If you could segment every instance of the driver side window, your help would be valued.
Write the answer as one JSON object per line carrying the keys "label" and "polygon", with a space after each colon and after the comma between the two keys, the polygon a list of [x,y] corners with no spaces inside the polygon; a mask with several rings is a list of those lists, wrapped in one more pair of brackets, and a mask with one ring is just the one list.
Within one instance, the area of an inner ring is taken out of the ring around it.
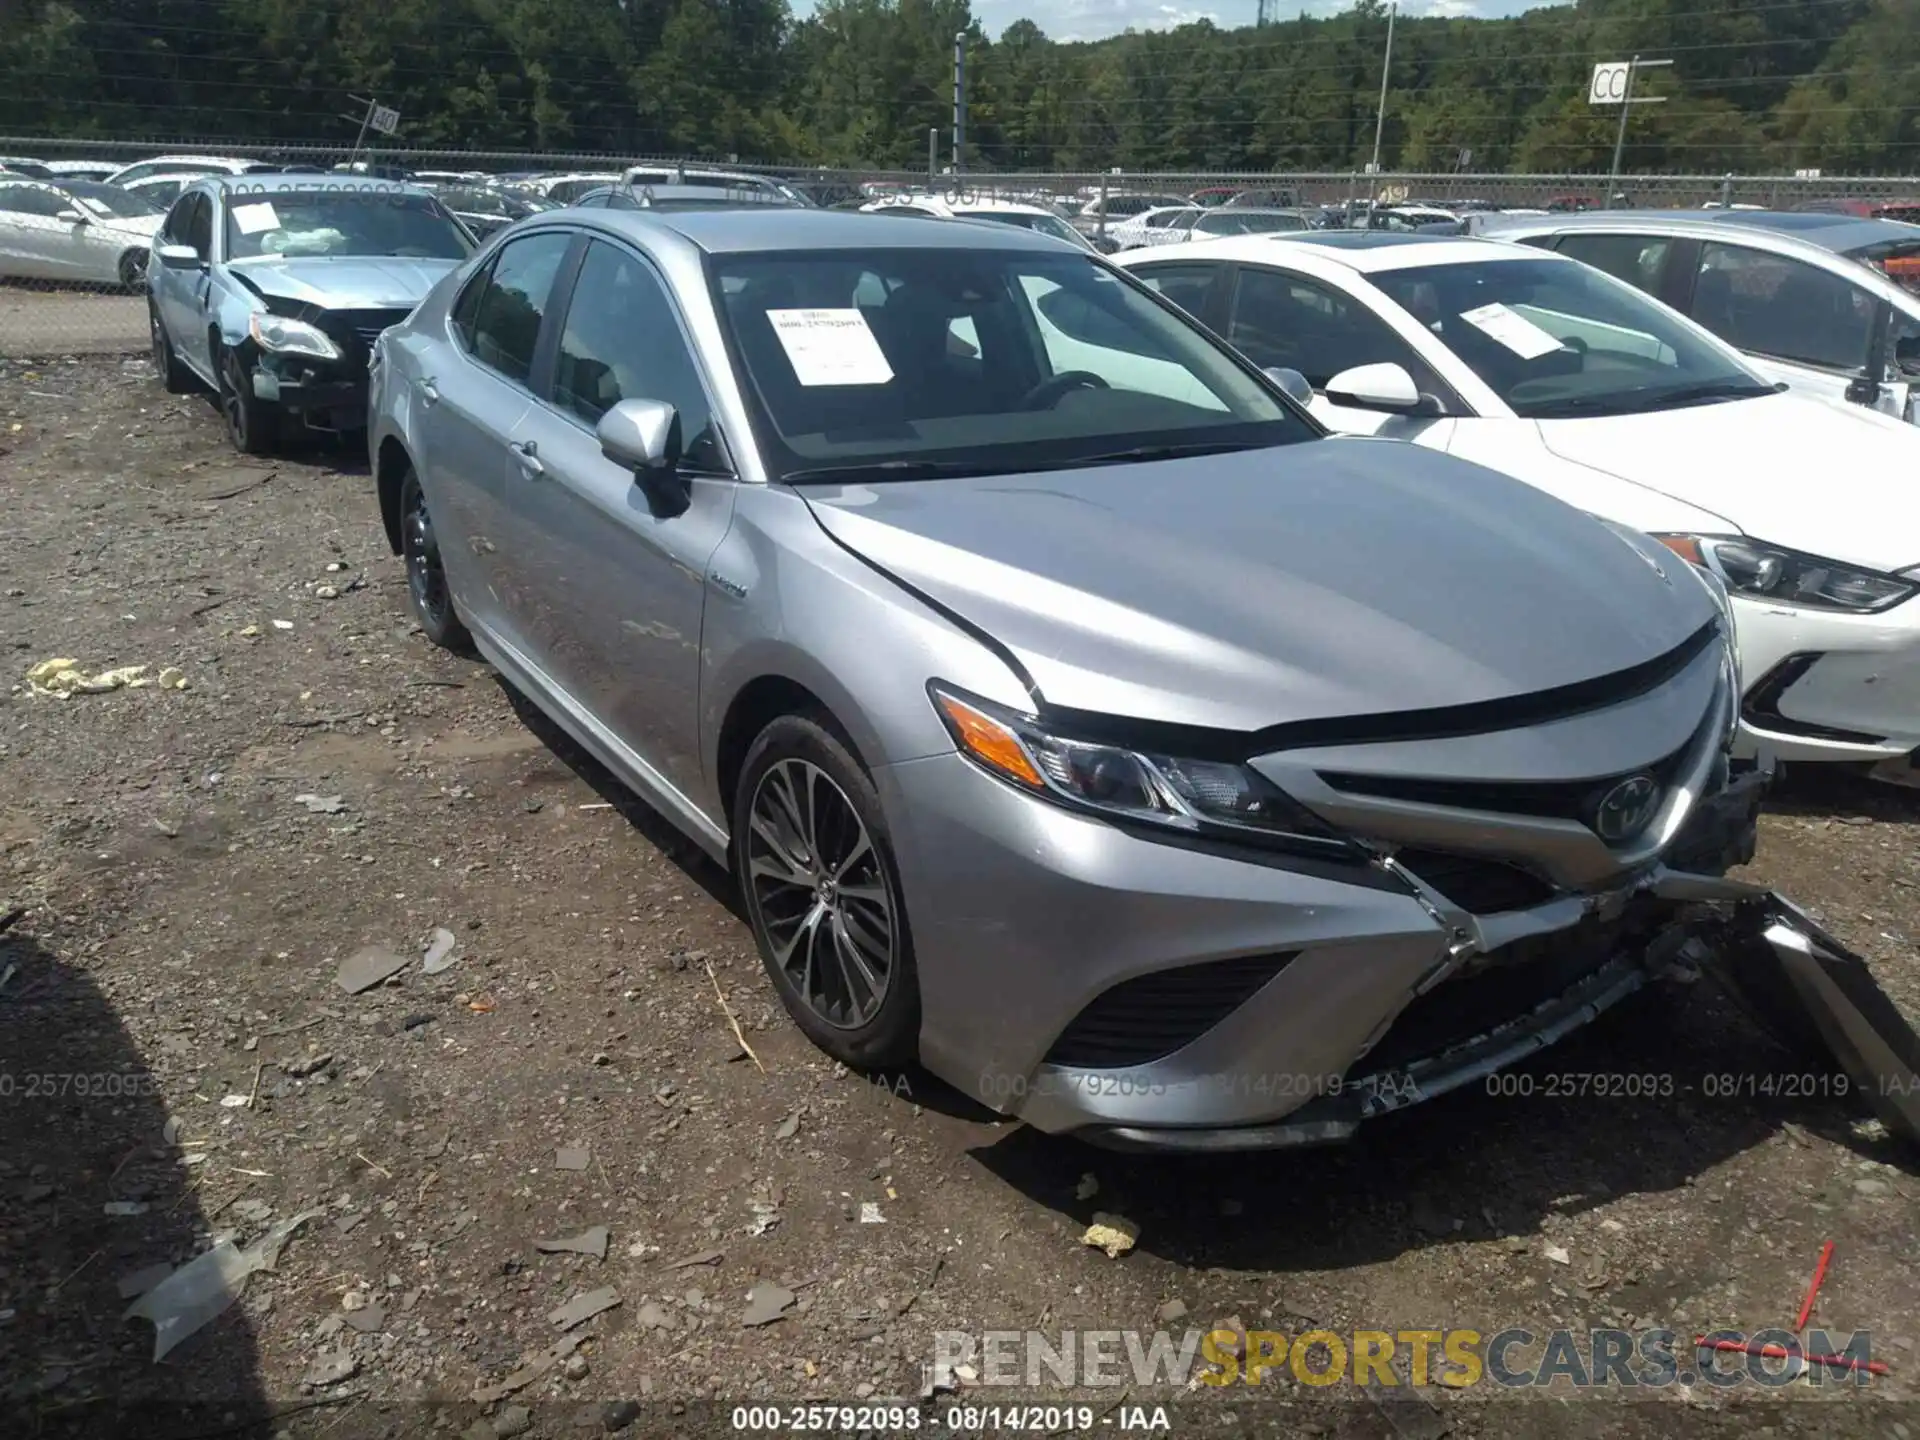
{"label": "driver side window", "polygon": [[1290,368],[1302,374],[1320,392],[1334,376],[1359,365],[1393,363],[1406,369],[1422,392],[1433,393],[1439,381],[1408,344],[1370,309],[1330,288],[1284,271],[1242,268],[1234,294],[1227,340],[1261,367]]}
{"label": "driver side window", "polygon": [[213,232],[213,207],[210,197],[203,193],[196,193],[189,197],[190,208],[187,217],[187,234],[184,242],[194,247],[204,259],[211,259]]}

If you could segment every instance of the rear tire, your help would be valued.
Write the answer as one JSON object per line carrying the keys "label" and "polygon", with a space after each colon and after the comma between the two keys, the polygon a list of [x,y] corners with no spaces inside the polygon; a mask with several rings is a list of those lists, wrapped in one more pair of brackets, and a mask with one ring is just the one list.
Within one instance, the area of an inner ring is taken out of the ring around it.
{"label": "rear tire", "polygon": [[238,453],[257,456],[271,453],[278,438],[281,416],[278,408],[255,395],[236,349],[224,349],[219,354],[220,403],[230,441]]}
{"label": "rear tire", "polygon": [[146,277],[150,258],[148,251],[138,249],[125,252],[118,261],[117,272],[120,287],[131,292],[142,293],[147,289]]}
{"label": "rear tire", "polygon": [[921,1006],[907,915],[886,821],[873,783],[845,743],[815,717],[788,714],[768,724],[746,755],[733,803],[733,862],[758,948],[770,978],[796,1025],[825,1053],[856,1069],[886,1069],[906,1063],[917,1056]]}
{"label": "rear tire", "polygon": [[156,306],[150,298],[148,307],[154,364],[165,389],[170,394],[188,394],[199,388],[197,377],[181,362],[174,351]]}
{"label": "rear tire", "polygon": [[410,466],[401,479],[399,506],[402,555],[407,567],[410,606],[423,632],[433,644],[461,655],[471,651],[471,637],[459,618],[441,560],[439,544],[416,472]]}

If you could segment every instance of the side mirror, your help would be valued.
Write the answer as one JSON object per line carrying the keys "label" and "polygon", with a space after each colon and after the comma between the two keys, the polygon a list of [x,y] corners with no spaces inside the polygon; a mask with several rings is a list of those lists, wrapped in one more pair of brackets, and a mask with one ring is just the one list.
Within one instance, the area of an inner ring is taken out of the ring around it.
{"label": "side mirror", "polygon": [[161,244],[153,251],[154,256],[163,266],[176,269],[186,269],[197,268],[202,262],[199,251],[193,246],[181,244]]}
{"label": "side mirror", "polygon": [[682,451],[681,425],[675,407],[659,400],[631,399],[618,402],[602,416],[595,430],[604,456],[634,473],[636,483],[645,495],[656,518],[670,518],[683,512],[690,502],[690,489],[677,471]]}
{"label": "side mirror", "polygon": [[61,223],[73,225],[85,225],[90,223],[88,216],[78,209],[69,208],[59,210],[55,217]]}
{"label": "side mirror", "polygon": [[1262,374],[1292,399],[1304,407],[1310,405],[1315,396],[1311,384],[1302,373],[1295,369],[1284,367],[1264,367]]}
{"label": "side mirror", "polygon": [[1401,365],[1389,362],[1357,366],[1337,374],[1328,381],[1325,394],[1330,402],[1347,407],[1396,414],[1414,414],[1425,407],[1425,402],[1412,378]]}

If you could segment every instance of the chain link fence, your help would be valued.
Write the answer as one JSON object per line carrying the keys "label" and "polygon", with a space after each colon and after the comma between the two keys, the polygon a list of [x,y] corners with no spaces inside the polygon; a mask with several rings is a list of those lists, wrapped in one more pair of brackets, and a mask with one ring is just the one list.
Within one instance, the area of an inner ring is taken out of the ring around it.
{"label": "chain link fence", "polygon": [[[772,166],[737,163],[733,157],[690,157],[579,152],[546,152],[248,145],[202,139],[104,140],[0,135],[0,167],[12,162],[30,176],[42,166],[69,177],[80,163],[128,165],[171,158],[209,157],[324,170],[352,163],[412,171],[472,172],[492,176],[566,173],[615,177],[632,164],[749,170],[800,188],[821,204],[852,204],[883,193],[930,193],[951,199],[1086,200],[1105,194],[1148,194],[1176,200],[1203,192],[1259,191],[1268,204],[1337,206],[1369,201],[1500,208],[1593,207],[1608,203],[1609,177],[1595,174],[1538,174],[1185,171],[1177,172],[972,172],[960,175],[881,167]],[[21,175],[0,175],[0,357],[134,352],[149,344],[148,308],[133,270],[146,259],[137,226],[93,226],[91,244],[77,242],[73,223],[8,207],[19,202]],[[1640,209],[1736,205],[1780,209],[1840,201],[1920,203],[1920,176],[1808,175],[1625,175],[1612,182],[1612,204]],[[41,195],[25,203],[51,213],[77,208]]]}

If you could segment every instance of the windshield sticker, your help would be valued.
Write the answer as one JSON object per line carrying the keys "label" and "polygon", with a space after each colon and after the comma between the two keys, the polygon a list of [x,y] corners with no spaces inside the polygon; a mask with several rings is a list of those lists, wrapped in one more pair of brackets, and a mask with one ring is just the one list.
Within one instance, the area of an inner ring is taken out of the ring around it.
{"label": "windshield sticker", "polygon": [[802,387],[866,385],[875,386],[887,384],[895,377],[886,358],[860,310],[848,309],[774,309],[766,312]]}
{"label": "windshield sticker", "polygon": [[271,203],[265,201],[235,206],[232,211],[234,221],[241,234],[252,235],[279,228],[280,222]]}
{"label": "windshield sticker", "polygon": [[1535,359],[1563,348],[1560,341],[1530,320],[1502,303],[1496,302],[1460,314],[1460,318],[1524,359]]}

